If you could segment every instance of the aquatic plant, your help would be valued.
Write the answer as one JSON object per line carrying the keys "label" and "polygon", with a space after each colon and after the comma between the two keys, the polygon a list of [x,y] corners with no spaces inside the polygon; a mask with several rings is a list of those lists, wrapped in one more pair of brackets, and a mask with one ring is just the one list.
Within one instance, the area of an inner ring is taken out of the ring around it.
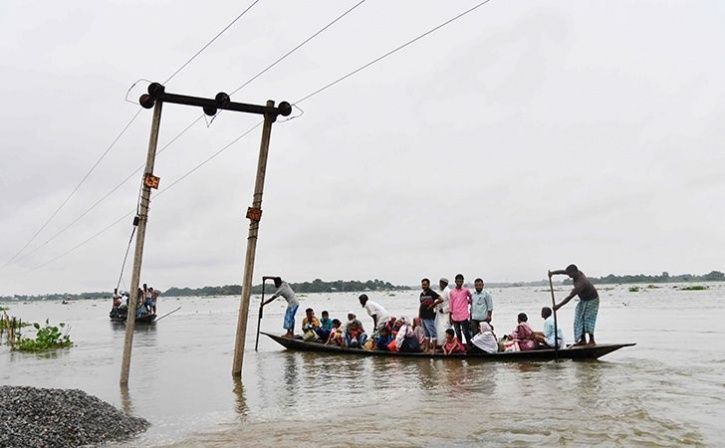
{"label": "aquatic plant", "polygon": [[61,348],[67,348],[73,345],[68,332],[67,328],[64,334],[61,330],[65,327],[65,323],[60,322],[58,326],[50,325],[47,319],[44,326],[34,322],[33,326],[36,330],[35,338],[27,338],[19,336],[11,345],[13,350],[35,352]]}
{"label": "aquatic plant", "polygon": [[638,292],[640,291],[640,287],[636,286],[633,286],[628,288],[629,292]]}
{"label": "aquatic plant", "polygon": [[680,290],[683,291],[700,291],[709,289],[709,286],[697,285],[692,285],[694,286],[689,286],[681,287]]}

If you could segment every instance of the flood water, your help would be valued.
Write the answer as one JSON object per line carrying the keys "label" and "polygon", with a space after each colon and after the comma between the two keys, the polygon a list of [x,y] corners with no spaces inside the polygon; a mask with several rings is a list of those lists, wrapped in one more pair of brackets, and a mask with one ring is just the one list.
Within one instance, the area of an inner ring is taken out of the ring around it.
{"label": "flood water", "polygon": [[[10,314],[29,320],[69,323],[75,347],[45,355],[14,353],[0,345],[0,384],[79,388],[152,423],[150,430],[122,446],[198,446],[227,447],[384,445],[393,447],[498,445],[519,446],[717,446],[725,444],[725,336],[725,284],[710,284],[706,291],[682,291],[670,285],[630,292],[628,286],[602,286],[597,338],[600,343],[637,342],[637,346],[618,351],[594,362],[489,363],[478,360],[425,360],[342,356],[288,352],[262,335],[257,353],[253,352],[259,297],[253,298],[242,383],[235,383],[230,376],[238,302],[238,297],[159,298],[159,315],[181,306],[181,310],[151,326],[136,330],[129,389],[120,389],[118,383],[124,327],[108,322],[109,301],[7,303]],[[540,308],[551,303],[548,289],[527,287],[494,289],[494,325],[499,336],[514,329],[518,312],[526,312],[534,329],[541,329]],[[341,318],[353,309],[369,328],[372,322],[362,311],[354,293],[303,295],[297,321],[299,330],[304,308],[329,309],[331,316]],[[368,294],[395,315],[413,316],[416,312],[416,291]],[[280,334],[285,303],[281,299],[266,308],[261,330]],[[559,312],[559,322],[571,343],[574,301]]]}

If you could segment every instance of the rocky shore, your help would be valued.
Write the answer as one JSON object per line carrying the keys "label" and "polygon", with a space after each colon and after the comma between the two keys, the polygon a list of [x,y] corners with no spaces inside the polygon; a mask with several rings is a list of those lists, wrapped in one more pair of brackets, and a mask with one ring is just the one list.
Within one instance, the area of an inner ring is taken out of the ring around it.
{"label": "rocky shore", "polygon": [[129,416],[107,403],[80,390],[49,389],[29,387],[0,386],[0,447],[74,447],[97,444],[110,441],[121,441],[147,429],[150,423],[144,419]]}

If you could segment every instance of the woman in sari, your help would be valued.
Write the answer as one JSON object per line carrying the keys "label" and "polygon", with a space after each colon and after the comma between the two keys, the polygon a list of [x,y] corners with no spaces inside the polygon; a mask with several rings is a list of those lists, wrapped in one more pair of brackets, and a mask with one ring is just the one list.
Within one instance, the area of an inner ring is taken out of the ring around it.
{"label": "woman in sari", "polygon": [[525,351],[536,349],[537,344],[534,338],[534,333],[527,322],[528,319],[526,313],[518,313],[518,324],[514,331],[511,333],[510,337],[517,343],[520,350]]}

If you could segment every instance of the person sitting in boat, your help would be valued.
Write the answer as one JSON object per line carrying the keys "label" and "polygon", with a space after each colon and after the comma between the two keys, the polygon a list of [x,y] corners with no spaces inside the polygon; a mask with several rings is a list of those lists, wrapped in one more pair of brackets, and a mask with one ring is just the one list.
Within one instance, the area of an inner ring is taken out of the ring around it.
{"label": "person sitting in boat", "polygon": [[382,351],[390,351],[389,345],[395,340],[392,333],[391,328],[386,325],[380,331],[379,335],[375,339],[375,348]]}
{"label": "person sitting in boat", "polygon": [[462,343],[457,338],[453,329],[450,328],[445,331],[445,339],[442,348],[445,355],[457,354],[462,353],[466,353],[466,350]]}
{"label": "person sitting in boat", "polygon": [[[542,307],[541,316],[544,320],[545,318],[543,332],[534,332],[533,334],[534,338],[540,346],[547,348],[554,348],[556,343],[555,340],[555,327],[552,309],[548,307]],[[564,339],[562,330],[560,327],[556,329],[558,346],[560,348],[564,347]]]}
{"label": "person sitting in boat", "polygon": [[281,296],[287,301],[287,308],[285,314],[283,327],[287,332],[282,336],[289,338],[294,338],[295,315],[299,306],[299,302],[294,292],[287,282],[282,281],[281,277],[275,277],[273,280],[277,289],[271,298],[264,302],[263,306],[268,304],[277,298]]}
{"label": "person sitting in boat", "polygon": [[412,328],[414,333],[417,338],[422,350],[426,352],[425,348],[427,341],[427,337],[426,337],[424,329],[422,325],[422,320],[417,317],[413,319],[413,324]]}
{"label": "person sitting in boat", "polygon": [[303,340],[308,341],[313,341],[318,339],[317,331],[320,327],[320,323],[319,319],[315,316],[312,308],[307,308],[305,311],[306,315],[302,323],[303,336]]}
{"label": "person sitting in boat", "polygon": [[388,312],[379,304],[369,299],[366,294],[359,295],[359,301],[370,317],[372,317],[374,326],[373,337],[377,336],[382,328],[386,325],[390,317]]}
{"label": "person sitting in boat", "polygon": [[414,333],[410,324],[404,318],[400,318],[396,324],[398,328],[395,340],[396,344],[395,344],[397,352],[409,353],[416,352],[420,352],[420,346],[418,339]]}
{"label": "person sitting in boat", "polygon": [[341,321],[338,319],[332,319],[330,333],[325,343],[326,345],[330,344],[340,346],[344,345],[344,333],[342,327]]}
{"label": "person sitting in boat", "polygon": [[316,331],[318,337],[320,341],[327,341],[328,338],[332,329],[332,321],[329,317],[329,312],[325,310],[321,312],[320,327]]}
{"label": "person sitting in boat", "polygon": [[496,353],[499,349],[499,345],[497,341],[497,338],[493,330],[493,326],[487,322],[484,321],[479,324],[479,332],[472,339],[473,346],[478,350],[488,353]]}
{"label": "person sitting in boat", "polygon": [[534,337],[534,333],[528,324],[528,316],[524,313],[518,313],[518,325],[510,335],[510,338],[518,344],[519,350],[524,351],[536,349],[537,343]]}
{"label": "person sitting in boat", "polygon": [[367,335],[363,327],[362,323],[358,320],[353,312],[349,312],[347,316],[348,320],[344,333],[344,340],[345,346],[352,348],[362,348],[362,347],[367,339]]}

